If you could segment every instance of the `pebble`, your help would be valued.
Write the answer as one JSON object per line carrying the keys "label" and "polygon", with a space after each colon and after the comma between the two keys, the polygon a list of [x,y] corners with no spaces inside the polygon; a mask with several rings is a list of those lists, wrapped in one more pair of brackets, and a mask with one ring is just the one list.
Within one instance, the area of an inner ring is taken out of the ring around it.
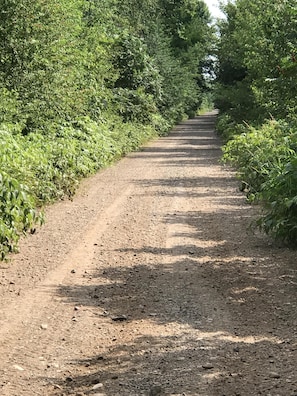
{"label": "pebble", "polygon": [[92,388],[92,390],[95,390],[103,388],[103,384],[102,383],[99,383],[95,384]]}
{"label": "pebble", "polygon": [[20,371],[24,371],[24,368],[18,365],[16,365],[12,366],[17,370]]}
{"label": "pebble", "polygon": [[114,321],[125,321],[127,320],[127,316],[125,315],[117,315],[119,316],[115,316],[111,318],[113,322]]}
{"label": "pebble", "polygon": [[43,324],[39,327],[41,327],[41,329],[45,330],[49,327],[48,326],[47,324]]}
{"label": "pebble", "polygon": [[271,378],[278,379],[281,377],[279,373],[275,372],[271,372],[269,375]]}
{"label": "pebble", "polygon": [[202,368],[206,370],[209,370],[214,368],[214,367],[211,363],[207,363],[203,365],[202,364]]}

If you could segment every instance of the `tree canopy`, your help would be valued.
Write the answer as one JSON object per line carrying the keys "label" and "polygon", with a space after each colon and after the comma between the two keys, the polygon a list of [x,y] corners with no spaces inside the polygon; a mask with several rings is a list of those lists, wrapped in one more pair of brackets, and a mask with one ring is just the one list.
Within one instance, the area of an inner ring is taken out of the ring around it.
{"label": "tree canopy", "polygon": [[250,200],[261,203],[265,208],[265,212],[258,222],[261,229],[291,244],[297,244],[297,157],[296,153],[297,145],[297,103],[296,99],[297,81],[297,10],[296,3],[288,0],[264,2],[260,0],[236,0],[225,5],[226,19],[220,22],[220,39],[217,52],[218,62],[218,84],[216,90],[216,103],[220,110],[218,128],[228,142],[225,148],[225,159],[238,167],[240,176],[244,182]]}
{"label": "tree canopy", "polygon": [[73,194],[79,179],[97,170],[137,147],[152,136],[167,133],[170,127],[184,117],[195,115],[207,92],[204,80],[203,65],[208,55],[213,31],[209,24],[210,17],[204,2],[197,0],[99,0],[35,0],[0,0],[0,216],[0,255],[3,259],[9,251],[15,250],[20,234],[34,227],[34,222],[42,220],[39,208],[44,204]]}

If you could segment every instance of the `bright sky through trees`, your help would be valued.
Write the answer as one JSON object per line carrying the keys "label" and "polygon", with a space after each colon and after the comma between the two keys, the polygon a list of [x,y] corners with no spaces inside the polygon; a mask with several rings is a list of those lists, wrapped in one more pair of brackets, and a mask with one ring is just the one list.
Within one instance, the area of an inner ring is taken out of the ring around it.
{"label": "bright sky through trees", "polygon": [[224,17],[224,15],[219,8],[219,5],[220,1],[218,0],[204,0],[208,7],[212,16],[215,18],[220,18]]}

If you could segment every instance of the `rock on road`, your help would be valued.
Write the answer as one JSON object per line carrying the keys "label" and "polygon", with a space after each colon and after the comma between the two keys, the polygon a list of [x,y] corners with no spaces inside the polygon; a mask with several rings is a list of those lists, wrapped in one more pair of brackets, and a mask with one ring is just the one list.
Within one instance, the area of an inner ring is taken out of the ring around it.
{"label": "rock on road", "polygon": [[21,241],[20,252],[8,263],[2,263],[0,270],[0,396],[64,395],[139,396],[143,395],[230,396],[272,395],[297,396],[297,283],[296,252],[275,245],[266,237],[250,231],[249,224],[257,214],[257,209],[247,204],[245,198],[238,190],[238,184],[232,171],[221,165],[221,142],[214,132],[215,112],[178,124],[168,136],[154,141],[110,167],[83,182],[74,200],[61,202],[47,208],[45,225],[35,234]]}

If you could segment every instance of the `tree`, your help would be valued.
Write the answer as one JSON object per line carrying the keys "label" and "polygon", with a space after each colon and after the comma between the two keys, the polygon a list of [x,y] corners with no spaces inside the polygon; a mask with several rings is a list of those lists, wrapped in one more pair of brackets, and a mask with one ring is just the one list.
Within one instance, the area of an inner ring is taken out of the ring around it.
{"label": "tree", "polygon": [[0,48],[1,52],[0,75],[1,85],[16,93],[20,101],[19,111],[23,120],[23,134],[35,128],[46,129],[49,123],[54,123],[71,118],[73,113],[83,112],[84,104],[84,99],[79,87],[79,77],[81,66],[81,59],[77,42],[79,36],[81,32],[82,0],[44,2],[43,0],[37,0],[33,2],[26,0],[17,1],[13,0],[1,0],[0,17]]}
{"label": "tree", "polygon": [[[255,97],[251,102],[252,117],[258,118],[262,113],[266,118],[269,113],[276,117],[282,117],[292,115],[296,109],[295,92],[297,80],[296,54],[297,42],[296,26],[297,8],[289,1],[264,2],[260,0],[238,0],[234,3],[228,3],[225,8],[227,16],[227,21],[221,23],[221,42],[219,48],[219,80],[222,84],[235,85],[237,81],[246,81],[246,89]],[[255,106],[259,108],[258,117],[255,113]]]}

